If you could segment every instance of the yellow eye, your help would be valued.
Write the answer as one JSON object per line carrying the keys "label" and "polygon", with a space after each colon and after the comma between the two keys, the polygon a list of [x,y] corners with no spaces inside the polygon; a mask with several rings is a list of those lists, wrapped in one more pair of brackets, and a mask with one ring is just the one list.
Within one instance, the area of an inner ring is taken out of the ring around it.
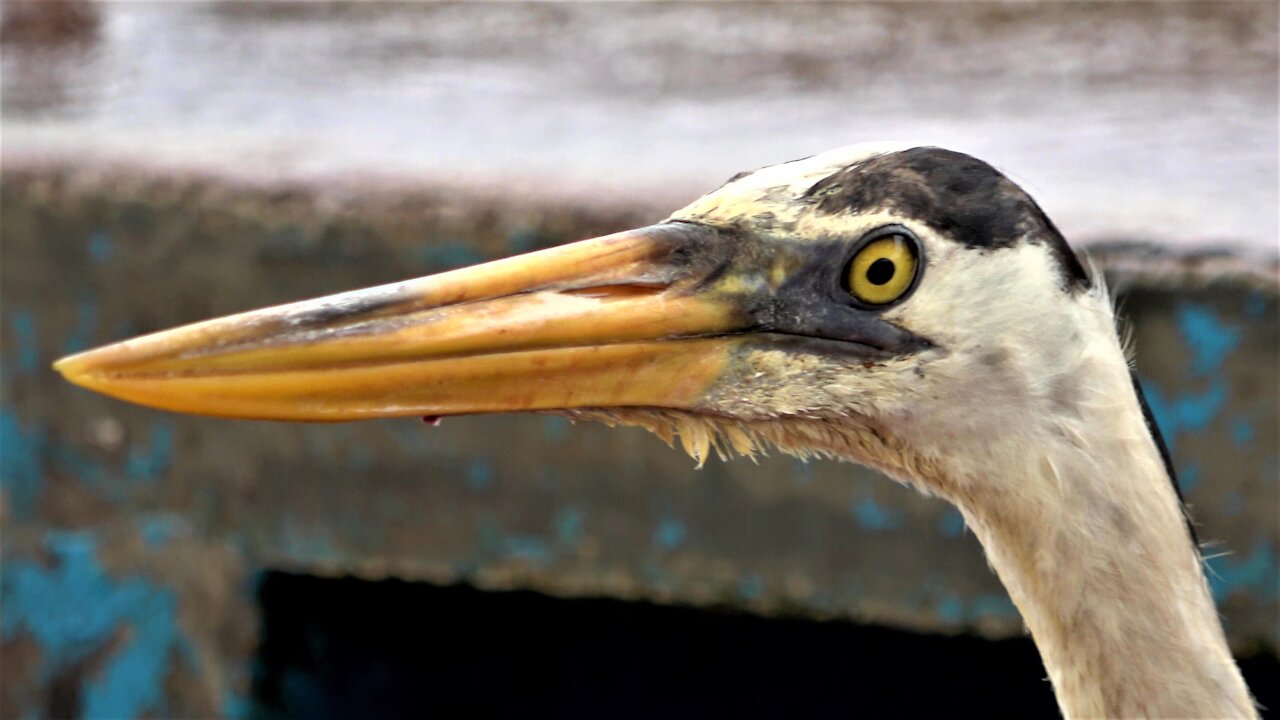
{"label": "yellow eye", "polygon": [[876,239],[859,250],[850,263],[846,280],[849,291],[858,300],[869,305],[882,305],[892,302],[902,296],[910,287],[917,273],[917,259],[915,244],[905,236],[895,234]]}

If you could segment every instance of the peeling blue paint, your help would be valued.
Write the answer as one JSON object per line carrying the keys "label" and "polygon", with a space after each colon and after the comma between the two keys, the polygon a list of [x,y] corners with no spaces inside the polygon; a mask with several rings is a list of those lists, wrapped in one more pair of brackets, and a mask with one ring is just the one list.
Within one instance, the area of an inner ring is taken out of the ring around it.
{"label": "peeling blue paint", "polygon": [[1280,570],[1272,544],[1261,539],[1247,556],[1228,554],[1210,558],[1205,560],[1211,571],[1206,573],[1214,599],[1219,603],[1235,592],[1251,592],[1261,600],[1270,601],[1280,596]]}
{"label": "peeling blue paint", "polygon": [[943,622],[953,626],[961,624],[964,620],[964,604],[960,598],[953,594],[949,594],[939,599],[936,604],[935,611],[938,616]]}
{"label": "peeling blue paint", "polygon": [[136,576],[118,580],[108,574],[98,560],[95,538],[90,533],[51,531],[44,543],[57,560],[51,569],[26,560],[9,561],[3,569],[5,602],[0,612],[5,639],[25,632],[33,636],[41,648],[40,676],[45,680],[113,640],[122,644],[109,655],[100,671],[80,679],[84,717],[132,718],[145,714],[164,715],[164,687],[175,651],[180,655],[188,644],[177,626],[177,602],[175,593]]}
{"label": "peeling blue paint", "polygon": [[1244,315],[1249,319],[1253,320],[1261,318],[1265,314],[1267,307],[1267,303],[1261,292],[1255,290],[1251,292],[1246,301],[1244,307]]}
{"label": "peeling blue paint", "polygon": [[976,596],[971,602],[969,615],[971,619],[976,620],[984,618],[994,618],[1003,619],[1019,617],[1017,609],[1007,596],[996,594],[984,594]]}
{"label": "peeling blue paint", "polygon": [[[84,485],[100,491],[104,489],[104,479],[109,475],[102,463],[79,451],[74,447],[61,443],[50,442],[47,451],[55,466],[79,480]],[[116,492],[110,494],[117,497],[119,488],[115,488]]]}
{"label": "peeling blue paint", "polygon": [[167,420],[158,420],[152,426],[149,441],[142,447],[131,449],[126,457],[125,466],[125,474],[130,480],[148,483],[155,482],[168,468],[172,460],[174,445],[174,431],[172,423]]}
{"label": "peeling blue paint", "polygon": [[37,371],[40,361],[35,317],[30,311],[20,310],[13,313],[11,323],[15,341],[18,368],[20,373],[27,374]]}
{"label": "peeling blue paint", "polygon": [[568,507],[557,513],[554,523],[557,540],[562,545],[572,548],[579,546],[584,536],[584,513],[576,507]]}
{"label": "peeling blue paint", "polygon": [[[553,550],[543,538],[531,534],[517,535],[506,535],[497,520],[493,516],[486,515],[478,518],[476,524],[476,554],[475,565],[481,565],[502,558],[514,558],[540,564],[546,563],[553,559]],[[475,567],[470,565],[469,570]]]}
{"label": "peeling blue paint", "polygon": [[568,439],[570,432],[570,423],[567,418],[556,416],[544,416],[542,419],[542,430],[544,438],[550,443],[558,444]]}
{"label": "peeling blue paint", "polygon": [[892,509],[879,504],[872,498],[868,497],[856,502],[853,507],[853,514],[862,528],[874,533],[884,532],[898,528],[901,523],[900,515]]}
{"label": "peeling blue paint", "polygon": [[506,249],[512,253],[523,253],[532,251],[548,244],[544,242],[540,234],[535,230],[531,228],[524,228],[510,233],[506,239]]}
{"label": "peeling blue paint", "polygon": [[494,479],[494,474],[492,465],[487,459],[478,459],[470,461],[467,468],[466,481],[468,486],[475,490],[479,491],[484,490],[492,486]]}
{"label": "peeling blue paint", "polygon": [[1188,463],[1182,469],[1178,471],[1178,481],[1180,489],[1184,493],[1188,493],[1194,490],[1200,482],[1201,470],[1200,465]]}
{"label": "peeling blue paint", "polygon": [[242,694],[228,688],[223,692],[220,704],[220,710],[222,717],[228,720],[238,720],[249,717],[251,713],[252,706],[248,698]]}
{"label": "peeling blue paint", "polygon": [[507,538],[504,544],[504,554],[512,557],[537,563],[545,563],[551,559],[551,552],[544,540],[538,537],[530,535],[517,535]]}
{"label": "peeling blue paint", "polygon": [[393,438],[402,451],[410,457],[417,458],[427,455],[436,434],[432,428],[419,421],[409,421],[402,418],[381,423],[387,435]]}
{"label": "peeling blue paint", "polygon": [[112,241],[109,233],[104,230],[97,230],[91,234],[87,244],[88,257],[96,264],[101,264],[108,260],[112,252]]}
{"label": "peeling blue paint", "polygon": [[330,561],[337,559],[340,555],[324,528],[317,528],[292,516],[284,517],[280,527],[280,534],[277,544],[286,554],[294,558],[301,558],[313,560]]}
{"label": "peeling blue paint", "polygon": [[1252,423],[1248,418],[1242,417],[1237,417],[1232,420],[1231,427],[1231,436],[1234,443],[1238,446],[1242,447],[1246,446],[1254,439],[1255,431]]}
{"label": "peeling blue paint", "polygon": [[462,242],[434,242],[428,241],[417,248],[415,255],[415,261],[423,266],[436,270],[447,270],[472,265],[484,260],[483,256],[470,244]]}
{"label": "peeling blue paint", "polygon": [[1214,311],[1204,306],[1192,303],[1182,303],[1175,312],[1179,330],[1193,353],[1192,372],[1196,376],[1204,375],[1220,370],[1225,359],[1240,344],[1242,333],[1240,329],[1223,323]]}
{"label": "peeling blue paint", "polygon": [[959,537],[963,534],[965,527],[965,522],[963,517],[959,511],[953,508],[947,508],[938,519],[937,529],[939,533],[945,537],[954,538]]}
{"label": "peeling blue paint", "polygon": [[1175,398],[1167,398],[1160,385],[1152,380],[1142,378],[1141,383],[1152,414],[1171,452],[1175,450],[1179,434],[1186,432],[1199,432],[1204,430],[1220,412],[1227,400],[1227,384],[1222,378],[1215,378],[1206,390],[1200,393],[1183,392]]}
{"label": "peeling blue paint", "polygon": [[34,424],[25,429],[14,411],[8,408],[0,408],[0,486],[9,497],[9,502],[17,519],[27,518],[36,508],[43,489],[43,469],[42,457],[48,444],[48,437],[42,425]]}
{"label": "peeling blue paint", "polygon": [[185,523],[179,515],[167,513],[141,515],[137,520],[137,524],[141,537],[148,548],[154,550],[161,549],[175,537],[182,533]]}
{"label": "peeling blue paint", "polygon": [[76,303],[76,318],[73,328],[64,345],[64,353],[70,354],[85,350],[91,345],[98,322],[98,308],[91,298],[81,297]]}
{"label": "peeling blue paint", "polygon": [[683,522],[671,516],[667,516],[661,519],[653,534],[652,541],[653,545],[665,551],[670,551],[679,547],[685,542],[687,535],[687,528]]}

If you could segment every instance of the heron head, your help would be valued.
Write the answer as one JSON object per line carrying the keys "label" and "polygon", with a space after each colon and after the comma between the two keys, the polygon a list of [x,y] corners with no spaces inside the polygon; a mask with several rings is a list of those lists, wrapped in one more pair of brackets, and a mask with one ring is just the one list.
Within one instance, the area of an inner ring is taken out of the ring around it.
{"label": "heron head", "polygon": [[892,148],[863,145],[741,174],[659,224],[447,273],[198,323],[63,358],[56,366],[72,382],[130,401],[174,411],[239,418],[324,421],[393,416],[539,411],[647,427],[704,459],[711,451],[751,453],[766,443],[800,455],[819,453],[860,461],[903,475],[926,478],[950,445],[1015,429],[1020,413],[1039,403],[1073,403],[1072,388],[1054,384],[1065,369],[1082,361],[1081,333],[1091,326],[1089,304],[1078,301],[1092,283],[1049,219],[1026,193],[992,167],[967,155],[929,147]]}

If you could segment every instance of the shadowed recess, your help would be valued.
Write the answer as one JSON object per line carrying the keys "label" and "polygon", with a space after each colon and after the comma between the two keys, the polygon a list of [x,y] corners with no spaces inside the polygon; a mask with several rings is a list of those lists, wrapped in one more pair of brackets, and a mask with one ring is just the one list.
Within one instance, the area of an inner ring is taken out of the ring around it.
{"label": "shadowed recess", "polygon": [[[708,610],[605,599],[561,599],[530,592],[486,592],[463,586],[446,587],[392,580],[378,582],[269,573],[260,588],[264,632],[255,667],[253,716],[260,718],[444,717],[806,717],[860,715],[937,716],[961,709],[973,717],[1060,717],[1048,682],[1030,639],[991,641],[965,636],[927,635],[844,622],[762,617],[721,609]],[[1242,661],[1242,668],[1264,704],[1278,703],[1269,693],[1280,664],[1269,654]]]}

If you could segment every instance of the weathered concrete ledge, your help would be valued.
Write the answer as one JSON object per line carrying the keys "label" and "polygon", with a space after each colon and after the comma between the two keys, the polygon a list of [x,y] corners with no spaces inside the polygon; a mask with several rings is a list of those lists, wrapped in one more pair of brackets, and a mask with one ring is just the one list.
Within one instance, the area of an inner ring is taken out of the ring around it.
{"label": "weathered concrete ledge", "polygon": [[[758,464],[710,462],[703,470],[640,430],[613,430],[541,416],[458,418],[432,429],[410,420],[326,426],[228,422],[166,415],[99,397],[63,383],[48,367],[57,356],[104,342],[218,314],[418,275],[659,220],[650,210],[551,206],[437,189],[271,186],[102,168],[7,167],[0,180],[2,399],[3,644],[7,664],[0,709],[5,716],[45,703],[54,683],[86,683],[85,704],[114,697],[113,670],[125,663],[165,696],[128,696],[136,708],[186,716],[234,711],[247,689],[246,660],[253,647],[252,579],[264,569],[470,583],[485,588],[530,588],[560,595],[601,595],[841,618],[936,631],[1005,636],[1022,632],[1020,620],[956,512],[856,466],[768,457]],[[1234,647],[1243,653],[1280,645],[1278,579],[1280,464],[1277,421],[1280,276],[1275,258],[1240,258],[1221,254],[1175,255],[1113,245],[1091,253],[1118,289],[1146,392],[1172,449],[1209,558],[1210,578]]]}

